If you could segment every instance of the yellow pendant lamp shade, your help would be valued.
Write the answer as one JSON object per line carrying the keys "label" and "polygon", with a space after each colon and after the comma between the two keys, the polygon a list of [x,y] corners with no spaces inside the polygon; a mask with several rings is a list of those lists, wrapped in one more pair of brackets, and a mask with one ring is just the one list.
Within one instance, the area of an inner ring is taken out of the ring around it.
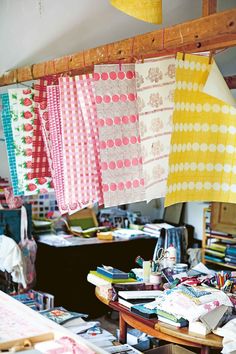
{"label": "yellow pendant lamp shade", "polygon": [[152,23],[157,24],[161,24],[162,22],[162,0],[110,0],[110,1],[113,6],[129,15],[141,20]]}

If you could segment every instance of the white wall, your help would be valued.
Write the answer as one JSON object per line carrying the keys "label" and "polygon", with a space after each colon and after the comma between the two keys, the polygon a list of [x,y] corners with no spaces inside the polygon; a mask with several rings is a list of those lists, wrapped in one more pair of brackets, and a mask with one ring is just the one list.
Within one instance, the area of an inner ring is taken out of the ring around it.
{"label": "white wall", "polygon": [[208,207],[209,206],[209,202],[187,202],[185,206],[185,213],[184,222],[193,226],[194,226],[194,238],[200,240],[202,239],[203,231],[203,209]]}
{"label": "white wall", "polygon": [[150,217],[151,220],[160,219],[163,217],[164,207],[164,200],[163,198],[161,199],[155,199],[153,200],[148,203],[144,202],[140,202],[129,204],[127,208],[129,210],[127,211],[136,212],[141,212],[141,215]]}

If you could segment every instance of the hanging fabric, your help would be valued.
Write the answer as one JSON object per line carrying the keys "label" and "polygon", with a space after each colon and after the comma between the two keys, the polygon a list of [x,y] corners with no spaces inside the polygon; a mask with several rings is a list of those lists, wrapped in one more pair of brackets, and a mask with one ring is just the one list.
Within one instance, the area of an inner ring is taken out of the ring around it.
{"label": "hanging fabric", "polygon": [[[177,53],[176,74],[175,109],[173,115],[173,132],[171,142],[171,150],[169,161],[168,191],[165,200],[165,206],[184,201],[204,201],[208,200],[213,201],[235,203],[236,199],[236,110],[233,106],[214,96],[214,91],[211,95],[204,93],[204,88],[213,65],[209,63],[209,58],[201,56],[186,54],[184,61],[182,53]],[[213,87],[218,87],[219,81],[215,80]]]}
{"label": "hanging fabric", "polygon": [[134,64],[123,64],[121,65],[98,65],[94,67],[94,79],[98,117],[100,147],[101,161],[104,203],[106,207],[146,200],[145,195],[142,165],[142,158],[139,131],[135,81]]}
{"label": "hanging fabric", "polygon": [[13,192],[15,196],[22,195],[22,193],[19,189],[18,178],[16,166],[16,160],[14,143],[12,127],[11,122],[11,117],[9,101],[9,97],[8,93],[5,93],[0,95],[2,103],[2,114],[1,114],[3,129],[6,145],[8,159],[8,163],[10,172],[11,182],[13,190]]}
{"label": "hanging fabric", "polygon": [[86,75],[78,76],[76,79],[76,83],[79,101],[85,124],[86,129],[88,133],[89,141],[91,152],[90,154],[91,158],[91,171],[94,171],[94,179],[93,183],[98,195],[98,204],[101,205],[104,203],[102,189],[101,165],[100,150],[98,133],[97,120],[97,111],[95,99],[94,85],[93,76],[91,73]]}
{"label": "hanging fabric", "polygon": [[9,96],[9,100],[11,113],[11,121],[13,132],[13,136],[15,149],[16,159],[16,164],[17,172],[19,180],[19,189],[25,194],[27,194],[28,186],[29,182],[31,179],[32,156],[33,138],[33,128],[35,116],[34,111],[34,105],[33,98],[34,92],[30,89],[26,89],[19,88],[15,89],[8,89]]}
{"label": "hanging fabric", "polygon": [[61,124],[60,94],[58,84],[53,86],[47,86],[48,109],[49,117],[49,129],[52,145],[52,176],[55,189],[56,198],[60,213],[63,214],[69,211],[69,206],[66,205],[65,200],[65,196],[64,189],[65,191],[64,171],[63,158],[62,147]]}
{"label": "hanging fabric", "polygon": [[176,263],[185,262],[187,261],[187,250],[188,236],[186,227],[182,226],[178,227],[175,227],[168,229],[161,233],[160,237],[158,239],[156,247],[158,251],[159,250],[162,249],[167,250],[168,247],[172,245],[176,250]]}
{"label": "hanging fabric", "polygon": [[[69,205],[70,213],[74,212],[88,206],[93,203],[97,202],[101,203],[101,194],[98,176],[100,172],[96,163],[98,157],[95,148],[92,122],[97,120],[92,107],[88,108],[92,101],[93,92],[89,87],[89,81],[82,83],[80,81],[86,81],[86,76],[80,77],[63,77],[59,78],[59,82],[61,105],[62,137],[62,142],[64,165],[65,191],[65,202]],[[87,107],[83,107],[87,99]],[[85,88],[81,89],[84,84]]]}
{"label": "hanging fabric", "polygon": [[33,142],[33,153],[32,176],[34,178],[47,177],[51,177],[51,168],[50,170],[51,162],[51,149],[50,140],[48,136],[49,126],[48,120],[47,99],[47,86],[52,85],[57,82],[57,78],[53,76],[42,78],[36,81],[34,85],[35,95],[34,94],[35,108],[35,124]]}
{"label": "hanging fabric", "polygon": [[19,243],[19,247],[20,247],[22,253],[23,265],[24,272],[27,286],[27,289],[31,288],[35,285],[36,281],[36,272],[35,265],[37,249],[37,245],[35,241],[32,237],[29,240],[28,233],[28,221],[27,214],[25,206],[21,206],[21,239]]}
{"label": "hanging fabric", "polygon": [[166,196],[166,187],[168,172],[168,165],[172,127],[172,117],[174,106],[173,98],[175,82],[175,57],[162,57],[148,60],[143,63],[139,63],[135,64],[136,79],[137,97],[139,118],[139,122],[142,152],[146,199],[149,201],[152,199]]}
{"label": "hanging fabric", "polygon": [[9,89],[9,100],[11,112],[11,121],[13,132],[13,136],[16,158],[16,165],[18,177],[18,182],[20,190],[22,191],[24,195],[30,195],[42,192],[47,192],[52,191],[51,182],[51,178],[32,178],[32,156],[33,144],[34,114],[33,90],[19,88],[17,89]]}

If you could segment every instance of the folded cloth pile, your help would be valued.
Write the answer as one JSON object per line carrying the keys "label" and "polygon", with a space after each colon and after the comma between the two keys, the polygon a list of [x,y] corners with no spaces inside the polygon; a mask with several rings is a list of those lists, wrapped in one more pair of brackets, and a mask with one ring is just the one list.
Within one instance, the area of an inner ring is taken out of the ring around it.
{"label": "folded cloth pile", "polygon": [[205,314],[222,305],[228,306],[232,306],[231,302],[227,295],[222,291],[212,288],[204,286],[190,286],[180,285],[172,289],[166,290],[164,296],[157,300],[157,309],[165,311],[170,313],[177,317],[177,318],[182,317],[190,322],[197,321],[199,317]]}
{"label": "folded cloth pile", "polygon": [[215,330],[214,333],[220,336],[224,337],[223,340],[223,349],[221,352],[221,353],[226,354],[232,354],[236,353],[236,340],[235,336],[236,330],[236,318],[235,318],[231,320],[222,327]]}

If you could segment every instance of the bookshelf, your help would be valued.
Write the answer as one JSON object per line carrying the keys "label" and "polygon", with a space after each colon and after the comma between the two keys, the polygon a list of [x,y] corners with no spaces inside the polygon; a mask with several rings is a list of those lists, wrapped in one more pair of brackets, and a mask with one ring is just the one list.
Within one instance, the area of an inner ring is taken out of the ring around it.
{"label": "bookshelf", "polygon": [[218,267],[222,267],[226,268],[235,269],[236,271],[236,264],[234,265],[228,263],[225,256],[225,251],[228,246],[236,245],[236,238],[229,234],[228,233],[214,230],[212,230],[211,225],[212,217],[211,215],[212,211],[211,207],[207,207],[209,208],[204,208],[203,213],[203,228],[202,251],[202,262],[205,264],[214,265]]}

